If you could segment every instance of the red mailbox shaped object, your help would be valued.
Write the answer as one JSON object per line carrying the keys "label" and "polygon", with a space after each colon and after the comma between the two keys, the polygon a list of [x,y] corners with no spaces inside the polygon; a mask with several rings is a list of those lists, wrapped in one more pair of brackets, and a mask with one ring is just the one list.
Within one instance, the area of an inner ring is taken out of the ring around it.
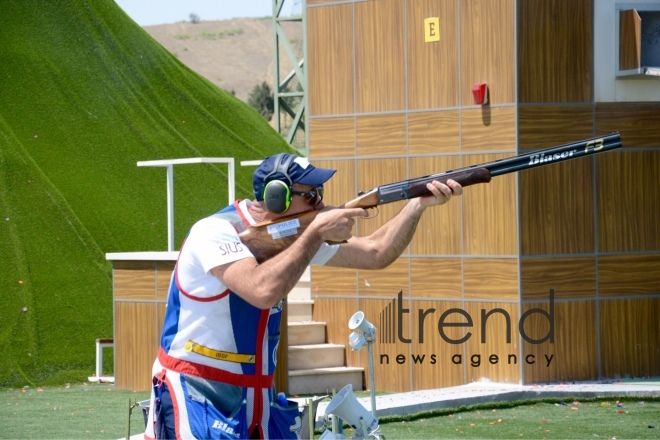
{"label": "red mailbox shaped object", "polygon": [[476,105],[484,105],[488,103],[488,87],[486,83],[475,83],[472,87],[473,98]]}

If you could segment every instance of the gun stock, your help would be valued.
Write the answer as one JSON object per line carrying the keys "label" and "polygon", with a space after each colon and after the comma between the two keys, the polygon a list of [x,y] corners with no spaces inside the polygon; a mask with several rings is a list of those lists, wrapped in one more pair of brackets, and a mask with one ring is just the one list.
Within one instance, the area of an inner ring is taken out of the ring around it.
{"label": "gun stock", "polygon": [[[476,184],[490,182],[493,177],[599,153],[622,147],[619,132],[607,136],[592,138],[572,143],[519,155],[491,162],[379,186],[367,192],[361,193],[354,199],[347,202],[338,208],[362,208],[367,209],[392,202],[426,196],[432,193],[426,188],[427,183],[435,180],[445,183],[452,178],[464,187]],[[252,226],[239,233],[241,239],[251,251],[258,261],[262,262],[278,254],[290,246],[315,218],[319,211],[310,211],[300,215],[284,217]]]}

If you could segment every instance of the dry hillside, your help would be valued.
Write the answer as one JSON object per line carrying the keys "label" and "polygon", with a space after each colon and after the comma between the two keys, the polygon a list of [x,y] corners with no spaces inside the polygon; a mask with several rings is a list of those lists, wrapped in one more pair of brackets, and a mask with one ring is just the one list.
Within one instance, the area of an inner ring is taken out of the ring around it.
{"label": "dry hillside", "polygon": [[[255,86],[265,81],[273,88],[274,68],[274,55],[272,17],[263,18],[240,18],[218,21],[201,21],[197,23],[185,22],[143,27],[151,36],[187,66],[223,89],[234,92],[237,97],[246,102],[250,92]],[[284,29],[289,39],[294,39],[295,50],[298,56],[302,58],[302,25],[297,22],[287,23]],[[280,51],[281,62],[280,75],[284,78],[291,70],[291,65],[282,47]]]}

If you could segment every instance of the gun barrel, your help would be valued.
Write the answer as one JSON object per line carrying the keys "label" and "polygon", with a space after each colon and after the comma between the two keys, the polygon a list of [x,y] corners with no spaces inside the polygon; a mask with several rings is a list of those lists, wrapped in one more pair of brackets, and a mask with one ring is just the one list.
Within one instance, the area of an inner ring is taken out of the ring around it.
{"label": "gun barrel", "polygon": [[479,165],[489,170],[493,177],[509,173],[551,164],[554,163],[612,150],[622,146],[619,133],[613,133],[606,136],[592,138],[559,146],[531,152],[481,165]]}

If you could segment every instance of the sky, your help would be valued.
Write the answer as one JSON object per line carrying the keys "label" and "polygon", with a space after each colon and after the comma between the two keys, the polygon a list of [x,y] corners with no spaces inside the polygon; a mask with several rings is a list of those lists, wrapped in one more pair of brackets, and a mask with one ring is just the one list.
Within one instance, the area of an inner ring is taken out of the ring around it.
{"label": "sky", "polygon": [[272,0],[115,0],[116,4],[122,8],[139,26],[147,26],[161,24],[167,24],[190,20],[190,14],[195,13],[202,21],[219,20],[247,17],[261,17],[272,16]]}

